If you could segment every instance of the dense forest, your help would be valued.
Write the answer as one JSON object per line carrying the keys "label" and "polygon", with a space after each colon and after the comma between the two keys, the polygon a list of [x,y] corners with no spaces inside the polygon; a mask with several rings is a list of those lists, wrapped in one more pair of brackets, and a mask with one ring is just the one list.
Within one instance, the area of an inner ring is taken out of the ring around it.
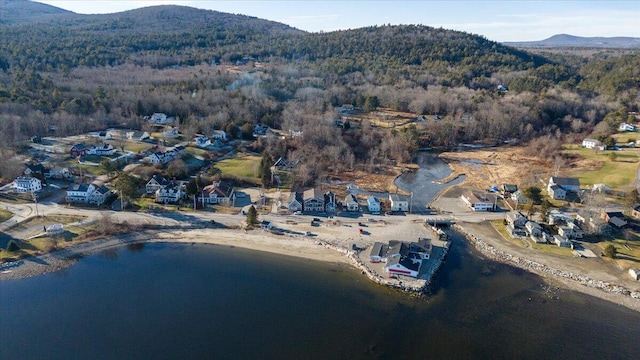
{"label": "dense forest", "polygon": [[[325,33],[308,33],[277,23],[251,17],[176,6],[159,6],[106,15],[79,15],[41,4],[19,0],[0,0],[0,149],[56,128],[56,135],[69,135],[116,126],[143,129],[145,115],[160,111],[178,117],[181,133],[187,135],[219,129],[240,129],[260,122],[277,129],[304,131],[304,136],[286,145],[264,144],[273,152],[300,158],[309,166],[309,178],[319,173],[323,163],[349,166],[410,160],[413,152],[420,147],[449,146],[464,143],[495,143],[513,139],[525,141],[543,137],[563,140],[593,135],[608,135],[633,111],[639,111],[640,56],[632,51],[601,50],[586,55],[552,52],[527,52],[467,33],[416,25],[380,26]],[[398,130],[380,129],[366,124],[348,131],[331,126],[338,115],[334,108],[345,103],[369,110],[380,107],[427,116],[426,120]],[[309,148],[327,149],[320,153]]]}

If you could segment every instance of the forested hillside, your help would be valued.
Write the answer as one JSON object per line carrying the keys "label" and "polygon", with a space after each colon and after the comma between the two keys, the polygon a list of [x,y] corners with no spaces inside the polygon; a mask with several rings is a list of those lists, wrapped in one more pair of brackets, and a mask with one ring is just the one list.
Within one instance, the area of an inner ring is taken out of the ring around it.
{"label": "forested hillside", "polygon": [[[5,146],[45,132],[53,125],[60,136],[117,125],[135,128],[145,127],[142,117],[158,111],[178,117],[181,130],[186,135],[218,129],[236,129],[262,122],[277,129],[304,131],[304,137],[278,149],[320,166],[330,159],[314,159],[319,156],[333,156],[333,162],[365,164],[407,161],[416,148],[454,145],[463,142],[495,143],[514,138],[526,141],[543,136],[557,138],[610,133],[629,111],[639,111],[640,58],[634,53],[623,55],[607,50],[588,57],[560,54],[524,52],[472,34],[423,26],[381,26],[325,33],[306,33],[279,23],[248,17],[178,6],[160,6],[107,15],[81,15],[52,10],[33,2],[3,0],[2,22],[13,7],[32,15],[0,27],[0,143]],[[369,111],[381,107],[425,116],[425,121],[390,130],[364,123],[347,130],[331,126],[339,115],[333,108],[347,103]],[[309,144],[331,150],[318,155]]]}

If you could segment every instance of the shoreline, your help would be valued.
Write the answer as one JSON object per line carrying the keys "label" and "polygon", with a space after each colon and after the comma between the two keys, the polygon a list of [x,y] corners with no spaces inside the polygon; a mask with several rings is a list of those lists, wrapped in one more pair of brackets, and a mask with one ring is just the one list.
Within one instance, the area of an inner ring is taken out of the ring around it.
{"label": "shoreline", "polygon": [[622,286],[598,280],[593,279],[587,276],[575,274],[565,270],[557,269],[541,263],[514,255],[496,248],[473,234],[469,233],[462,226],[455,224],[454,228],[462,234],[479,252],[495,261],[513,266],[540,276],[548,285],[555,285],[560,284],[567,289],[589,295],[635,311],[640,312],[640,292],[631,290]]}

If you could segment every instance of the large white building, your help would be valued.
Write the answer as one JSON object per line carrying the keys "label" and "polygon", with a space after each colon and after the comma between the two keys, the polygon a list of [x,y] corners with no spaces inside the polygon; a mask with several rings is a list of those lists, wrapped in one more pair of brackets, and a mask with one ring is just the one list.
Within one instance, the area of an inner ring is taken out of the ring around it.
{"label": "large white building", "polygon": [[15,179],[12,185],[13,189],[18,193],[22,193],[37,192],[42,189],[42,185],[41,181],[37,178],[24,176],[25,177],[19,177]]}
{"label": "large white building", "polygon": [[462,201],[467,205],[474,211],[489,211],[494,210],[495,206],[494,200],[492,201],[484,197],[480,197],[472,192],[468,192],[460,196]]}
{"label": "large white building", "polygon": [[381,209],[381,204],[379,200],[375,197],[374,196],[370,196],[367,200],[368,209],[370,213],[380,213]]}

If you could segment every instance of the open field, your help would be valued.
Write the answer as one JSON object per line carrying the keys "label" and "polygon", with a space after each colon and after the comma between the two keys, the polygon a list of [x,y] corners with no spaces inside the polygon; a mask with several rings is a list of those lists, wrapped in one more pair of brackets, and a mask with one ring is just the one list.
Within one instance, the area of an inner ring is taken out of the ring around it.
{"label": "open field", "polygon": [[258,173],[258,167],[261,159],[259,156],[244,154],[239,154],[235,157],[230,159],[226,159],[216,163],[215,167],[219,169],[223,173],[221,174],[229,175],[255,183],[259,183],[260,179],[257,177]]}
{"label": "open field", "polygon": [[444,160],[448,162],[454,173],[450,178],[463,174],[468,175],[464,185],[478,189],[486,189],[492,186],[499,186],[504,183],[520,185],[537,183],[541,180],[547,181],[552,169],[552,165],[544,160],[524,155],[523,149],[518,147],[502,147],[500,148],[480,149],[461,152],[445,152],[439,155]]}
{"label": "open field", "polygon": [[[607,151],[597,151],[590,149],[586,149],[576,145],[566,147],[565,153],[573,155],[576,157],[571,167],[565,176],[572,176],[578,178],[582,187],[588,186],[599,183],[605,183],[613,189],[623,191],[628,191],[632,189],[635,181],[635,176],[640,160],[638,156],[638,150],[633,148],[616,151],[611,150]],[[615,161],[610,158],[612,153],[615,154]]]}
{"label": "open field", "polygon": [[570,257],[573,257],[572,250],[567,248],[563,248],[559,247],[554,244],[541,244],[535,243],[528,238],[518,239],[514,239],[507,233],[506,228],[502,220],[495,220],[490,222],[496,230],[502,235],[505,240],[515,245],[529,248],[535,251],[552,254]]}

